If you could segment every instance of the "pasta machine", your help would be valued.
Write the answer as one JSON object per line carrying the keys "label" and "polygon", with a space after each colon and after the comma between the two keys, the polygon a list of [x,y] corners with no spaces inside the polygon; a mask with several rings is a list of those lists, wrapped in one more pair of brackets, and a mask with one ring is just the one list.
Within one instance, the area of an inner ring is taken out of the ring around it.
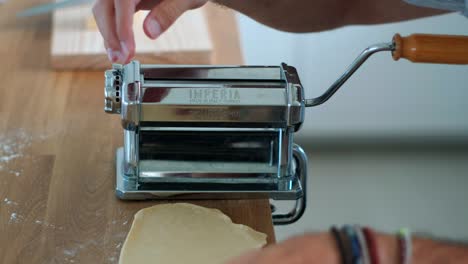
{"label": "pasta machine", "polygon": [[[411,50],[411,46],[424,47],[409,40],[424,38],[418,34],[403,39],[397,34],[392,42],[374,45],[366,49],[347,70],[322,96],[312,99],[306,99],[296,68],[283,64],[276,66],[144,65],[135,60],[126,65],[114,64],[112,69],[105,72],[105,112],[120,114],[124,135],[124,145],[116,151],[116,195],[122,199],[200,199],[205,198],[220,199],[267,198],[278,200],[295,200],[295,206],[289,213],[272,215],[275,224],[289,224],[300,218],[306,208],[307,178],[307,158],[303,149],[294,142],[294,135],[304,121],[305,107],[320,105],[330,98],[371,54],[381,51],[391,51],[395,59],[401,57],[410,58],[420,54]],[[424,62],[440,62],[436,56]],[[428,36],[446,43],[445,39]],[[454,61],[444,61],[448,63],[458,63],[454,55]],[[424,61],[418,57],[414,61]]]}

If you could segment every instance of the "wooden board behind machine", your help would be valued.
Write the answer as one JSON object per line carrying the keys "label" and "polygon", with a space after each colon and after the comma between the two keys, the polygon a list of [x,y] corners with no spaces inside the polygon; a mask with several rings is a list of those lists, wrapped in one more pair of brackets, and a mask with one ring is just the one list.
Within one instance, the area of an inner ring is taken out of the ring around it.
{"label": "wooden board behind machine", "polygon": [[[156,40],[149,39],[143,32],[142,25],[148,11],[140,11],[134,15],[134,27],[136,46],[136,59],[142,63],[151,64],[211,64],[213,48],[203,8],[187,12],[169,29]],[[56,70],[85,69],[108,69],[110,64],[108,60],[102,37],[99,32],[92,15],[91,6],[86,5],[72,8],[61,9],[54,12],[53,17],[51,48],[51,66]]]}

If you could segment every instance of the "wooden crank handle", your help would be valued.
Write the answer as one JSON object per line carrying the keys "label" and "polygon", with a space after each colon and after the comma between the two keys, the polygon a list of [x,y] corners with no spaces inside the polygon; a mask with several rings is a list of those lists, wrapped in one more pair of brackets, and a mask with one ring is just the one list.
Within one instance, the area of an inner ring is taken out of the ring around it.
{"label": "wooden crank handle", "polygon": [[402,58],[408,59],[413,62],[426,63],[457,64],[468,64],[468,36],[446,35],[414,34],[402,38],[398,33],[392,38],[395,46],[392,55],[395,60]]}

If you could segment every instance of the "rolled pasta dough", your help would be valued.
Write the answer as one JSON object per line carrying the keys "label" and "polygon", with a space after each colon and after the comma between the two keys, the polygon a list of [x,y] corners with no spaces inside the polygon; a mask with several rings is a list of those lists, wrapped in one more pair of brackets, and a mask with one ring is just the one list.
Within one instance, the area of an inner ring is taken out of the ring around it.
{"label": "rolled pasta dough", "polygon": [[266,235],[256,231],[247,226],[233,223],[230,218],[217,209],[211,209],[187,203],[177,203],[175,204],[163,204],[143,209],[136,213],[132,226],[122,248],[118,264],[156,263],[161,264],[221,264],[233,257],[252,249],[259,248],[266,244]]}

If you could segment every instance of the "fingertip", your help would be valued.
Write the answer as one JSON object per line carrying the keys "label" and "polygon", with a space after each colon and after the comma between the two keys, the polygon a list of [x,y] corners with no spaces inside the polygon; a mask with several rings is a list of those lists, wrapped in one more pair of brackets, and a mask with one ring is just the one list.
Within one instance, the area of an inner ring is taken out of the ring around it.
{"label": "fingertip", "polygon": [[112,63],[116,63],[125,64],[129,59],[129,52],[127,47],[121,43],[120,45],[106,45],[106,50],[107,56],[110,62]]}
{"label": "fingertip", "polygon": [[145,19],[143,28],[145,33],[149,38],[154,39],[158,37],[166,30],[186,11],[190,9],[194,6],[193,1],[181,0],[172,0],[170,1],[162,1],[151,10]]}
{"label": "fingertip", "polygon": [[111,48],[108,48],[106,49],[108,58],[111,63],[114,63],[118,61],[119,57],[118,53]]}
{"label": "fingertip", "polygon": [[121,48],[122,56],[121,60],[119,60],[120,62],[125,64],[130,62],[133,58],[135,54],[135,43],[131,41],[121,41],[120,44]]}
{"label": "fingertip", "polygon": [[145,20],[143,27],[145,33],[149,38],[154,39],[155,39],[161,35],[162,31],[161,25],[160,24],[154,17],[148,16]]}

